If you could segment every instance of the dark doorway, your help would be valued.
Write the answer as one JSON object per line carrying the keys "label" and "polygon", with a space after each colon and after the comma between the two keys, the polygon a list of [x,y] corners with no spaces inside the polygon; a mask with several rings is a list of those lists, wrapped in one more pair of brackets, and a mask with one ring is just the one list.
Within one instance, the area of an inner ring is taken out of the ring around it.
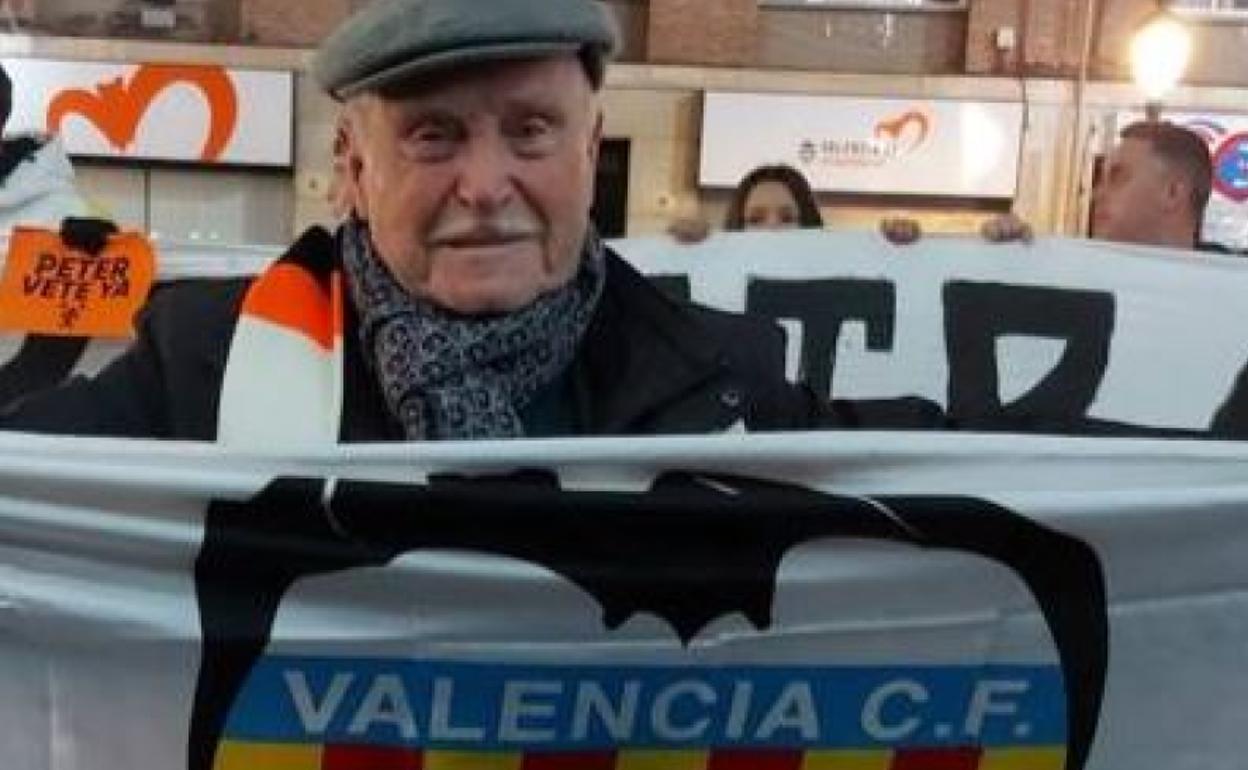
{"label": "dark doorway", "polygon": [[1092,171],[1088,193],[1088,213],[1084,235],[1089,238],[1093,237],[1092,228],[1096,213],[1095,207],[1096,203],[1095,192],[1102,181],[1106,159],[1106,154],[1096,154],[1092,161]]}
{"label": "dark doorway", "polygon": [[626,236],[630,151],[630,139],[604,139],[601,144],[596,173],[594,202],[591,211],[591,217],[601,235],[605,238],[617,238]]}

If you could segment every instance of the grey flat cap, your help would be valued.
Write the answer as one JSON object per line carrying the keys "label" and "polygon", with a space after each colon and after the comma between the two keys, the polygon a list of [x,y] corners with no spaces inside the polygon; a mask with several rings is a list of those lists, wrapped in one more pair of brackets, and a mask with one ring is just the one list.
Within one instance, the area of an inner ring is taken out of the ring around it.
{"label": "grey flat cap", "polygon": [[608,57],[617,47],[616,29],[603,8],[593,0],[374,0],[341,25],[322,43],[311,65],[314,76],[326,91],[338,99],[415,79],[431,73],[473,63],[502,59],[525,58],[595,48]]}

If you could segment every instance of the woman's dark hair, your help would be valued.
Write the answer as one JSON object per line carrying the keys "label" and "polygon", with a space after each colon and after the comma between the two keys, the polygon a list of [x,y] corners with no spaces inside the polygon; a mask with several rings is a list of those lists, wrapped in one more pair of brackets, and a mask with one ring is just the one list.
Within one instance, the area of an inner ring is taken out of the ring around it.
{"label": "woman's dark hair", "polygon": [[11,113],[12,103],[12,84],[11,80],[2,66],[0,66],[0,131],[6,125]]}
{"label": "woman's dark hair", "polygon": [[755,186],[765,182],[777,182],[786,187],[797,203],[798,211],[798,226],[802,228],[823,228],[823,219],[808,181],[801,172],[787,165],[768,165],[756,168],[744,177],[734,191],[726,216],[724,226],[725,230],[736,231],[745,229],[745,203]]}

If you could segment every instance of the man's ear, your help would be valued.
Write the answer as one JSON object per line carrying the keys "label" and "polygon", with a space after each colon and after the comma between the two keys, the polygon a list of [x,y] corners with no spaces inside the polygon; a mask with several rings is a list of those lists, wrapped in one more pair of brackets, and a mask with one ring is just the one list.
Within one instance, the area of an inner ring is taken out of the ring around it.
{"label": "man's ear", "polygon": [[353,101],[345,107],[340,126],[343,141],[342,156],[346,180],[351,192],[353,213],[361,220],[367,221],[369,208],[367,191],[362,183],[362,179],[365,163],[362,134],[364,128],[363,124],[367,117],[363,104],[359,101]]}
{"label": "man's ear", "polygon": [[604,115],[603,110],[599,109],[591,132],[588,150],[589,155],[590,167],[596,170],[604,127]]}
{"label": "man's ear", "polygon": [[1161,190],[1164,207],[1166,211],[1186,210],[1190,207],[1191,193],[1190,184],[1180,174],[1170,174]]}

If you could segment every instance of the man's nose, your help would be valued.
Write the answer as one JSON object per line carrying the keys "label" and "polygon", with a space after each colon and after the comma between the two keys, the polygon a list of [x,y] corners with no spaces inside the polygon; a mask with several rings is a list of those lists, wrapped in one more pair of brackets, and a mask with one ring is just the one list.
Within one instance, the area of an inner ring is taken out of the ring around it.
{"label": "man's nose", "polygon": [[461,155],[456,190],[457,196],[464,205],[476,211],[492,211],[508,203],[514,192],[511,167],[514,160],[501,137],[475,137],[466,143]]}

